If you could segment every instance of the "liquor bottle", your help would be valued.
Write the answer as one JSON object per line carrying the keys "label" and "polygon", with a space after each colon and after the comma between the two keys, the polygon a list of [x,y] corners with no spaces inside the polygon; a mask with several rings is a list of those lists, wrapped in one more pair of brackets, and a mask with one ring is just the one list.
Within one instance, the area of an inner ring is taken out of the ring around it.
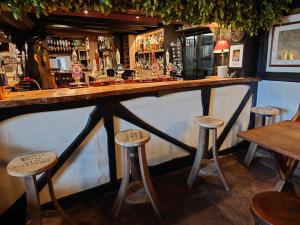
{"label": "liquor bottle", "polygon": [[154,35],[152,35],[151,40],[151,46],[152,50],[156,50],[156,39]]}
{"label": "liquor bottle", "polygon": [[59,51],[58,42],[59,41],[55,40],[54,41],[55,45],[54,43],[55,49],[55,53],[57,53]]}
{"label": "liquor bottle", "polygon": [[63,40],[65,51],[67,53],[68,53],[68,49],[67,40]]}
{"label": "liquor bottle", "polygon": [[57,40],[58,52],[59,53],[63,52],[62,51],[61,44],[60,45],[60,40]]}
{"label": "liquor bottle", "polygon": [[60,53],[64,53],[64,48],[62,40],[59,40],[60,49]]}
{"label": "liquor bottle", "polygon": [[59,42],[60,41],[56,40],[56,53],[59,53],[60,49],[59,46]]}
{"label": "liquor bottle", "polygon": [[147,38],[145,36],[144,41],[144,51],[147,51]]}
{"label": "liquor bottle", "polygon": [[71,53],[71,48],[70,43],[71,45],[70,41],[66,41],[67,43],[68,54],[69,53]]}
{"label": "liquor bottle", "polygon": [[160,49],[163,49],[163,45],[164,39],[163,41],[163,36],[161,33],[159,36],[159,43]]}
{"label": "liquor bottle", "polygon": [[64,53],[64,48],[62,40],[59,40],[60,49],[60,53]]}
{"label": "liquor bottle", "polygon": [[139,37],[137,40],[137,51],[141,51],[142,50],[141,47],[141,40]]}
{"label": "liquor bottle", "polygon": [[47,39],[48,52],[51,53],[51,43],[50,39]]}
{"label": "liquor bottle", "polygon": [[166,64],[168,67],[169,61],[169,51],[167,49],[166,53],[165,57],[166,55]]}
{"label": "liquor bottle", "polygon": [[149,35],[147,44],[148,48],[148,51],[151,50],[151,36],[150,37]]}
{"label": "liquor bottle", "polygon": [[54,40],[50,39],[50,50],[52,54],[54,50],[54,48],[53,41]]}
{"label": "liquor bottle", "polygon": [[144,51],[146,50],[146,43],[144,39],[142,39],[142,47],[141,45],[142,51]]}
{"label": "liquor bottle", "polygon": [[52,53],[55,53],[56,51],[56,44],[55,40],[52,40]]}
{"label": "liquor bottle", "polygon": [[160,46],[160,41],[159,43],[160,39],[160,35],[158,34],[155,36],[156,40],[156,48],[157,50],[161,49]]}

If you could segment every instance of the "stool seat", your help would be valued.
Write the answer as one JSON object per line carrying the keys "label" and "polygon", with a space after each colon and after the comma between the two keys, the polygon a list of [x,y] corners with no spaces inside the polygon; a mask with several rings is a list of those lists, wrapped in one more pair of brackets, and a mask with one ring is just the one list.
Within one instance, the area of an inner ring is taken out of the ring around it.
{"label": "stool seat", "polygon": [[278,115],[280,114],[280,110],[278,108],[270,107],[265,107],[260,106],[256,107],[252,107],[251,109],[251,112],[265,116],[273,116]]}
{"label": "stool seat", "polygon": [[272,191],[267,192],[263,192],[255,195],[251,202],[251,212],[254,218],[257,222],[262,224],[291,225],[298,225],[300,222],[300,199],[286,195],[288,194]]}
{"label": "stool seat", "polygon": [[146,143],[150,140],[150,135],[148,132],[141,130],[134,129],[130,129],[116,134],[115,138],[115,142],[121,146],[126,147],[137,147],[142,145]]}
{"label": "stool seat", "polygon": [[210,116],[199,116],[194,118],[194,122],[198,124],[200,126],[206,128],[216,128],[220,127],[224,125],[224,121],[220,119],[215,118]]}
{"label": "stool seat", "polygon": [[9,163],[7,167],[7,171],[11,176],[20,177],[33,176],[42,173],[46,171],[54,166],[57,160],[57,156],[55,153],[51,152],[40,152],[38,153],[32,153],[17,157],[11,161]]}

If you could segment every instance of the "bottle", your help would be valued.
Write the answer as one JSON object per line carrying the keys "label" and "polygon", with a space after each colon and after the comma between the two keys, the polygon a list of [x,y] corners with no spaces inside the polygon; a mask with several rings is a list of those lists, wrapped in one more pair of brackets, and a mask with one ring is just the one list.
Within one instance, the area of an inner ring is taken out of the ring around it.
{"label": "bottle", "polygon": [[164,38],[162,34],[160,34],[160,44],[159,42],[160,46],[160,50],[161,49],[165,48],[163,46],[164,42]]}
{"label": "bottle", "polygon": [[120,53],[117,47],[116,54],[116,61],[117,65],[120,64]]}
{"label": "bottle", "polygon": [[73,47],[72,57],[72,61],[73,63],[77,63],[77,55],[75,50]]}
{"label": "bottle", "polygon": [[52,48],[51,44],[51,40],[49,38],[47,41],[48,48],[48,52],[51,53],[51,46]]}
{"label": "bottle", "polygon": [[143,43],[143,39],[141,37],[140,42],[140,48],[139,46],[140,50],[140,51],[144,51]]}
{"label": "bottle", "polygon": [[145,51],[146,49],[146,44],[144,39],[142,39],[142,51]]}
{"label": "bottle", "polygon": [[151,46],[152,50],[156,50],[156,39],[154,35],[152,35],[151,38]]}
{"label": "bottle", "polygon": [[158,34],[155,36],[156,40],[156,48],[157,50],[161,49],[160,46],[160,35]]}
{"label": "bottle", "polygon": [[57,48],[57,44],[56,40],[53,40],[53,47],[54,45],[53,49],[54,53],[56,53],[58,49]]}
{"label": "bottle", "polygon": [[151,50],[151,36],[149,36],[148,39],[148,50]]}
{"label": "bottle", "polygon": [[58,41],[60,42],[61,50],[62,53],[66,52],[65,51],[64,43],[63,40]]}
{"label": "bottle", "polygon": [[169,63],[169,51],[167,50],[165,55],[166,57],[166,65],[170,64]]}
{"label": "bottle", "polygon": [[72,53],[71,42],[69,41],[67,41],[67,45],[68,53]]}

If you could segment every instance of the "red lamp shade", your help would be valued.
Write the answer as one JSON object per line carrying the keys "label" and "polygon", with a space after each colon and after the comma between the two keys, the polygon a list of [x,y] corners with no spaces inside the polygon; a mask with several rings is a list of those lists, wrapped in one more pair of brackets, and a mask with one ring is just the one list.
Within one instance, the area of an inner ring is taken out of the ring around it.
{"label": "red lamp shade", "polygon": [[225,40],[221,40],[217,41],[217,42],[214,49],[214,53],[221,53],[228,52],[229,50],[229,45],[227,41]]}

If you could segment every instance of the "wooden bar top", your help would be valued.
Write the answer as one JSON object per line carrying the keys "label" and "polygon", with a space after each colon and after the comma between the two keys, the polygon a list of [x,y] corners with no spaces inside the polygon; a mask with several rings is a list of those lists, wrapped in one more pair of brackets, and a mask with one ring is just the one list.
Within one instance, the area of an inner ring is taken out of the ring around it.
{"label": "wooden bar top", "polygon": [[97,87],[91,87],[75,89],[65,88],[56,89],[21,92],[11,92],[8,97],[3,100],[0,100],[0,108],[4,108],[29,105],[48,104],[77,101],[82,101],[112,96],[132,94],[146,93],[186,88],[192,88],[209,86],[222,85],[244,84],[253,82],[257,82],[261,79],[255,78],[223,78],[211,77],[206,79],[196,80],[187,80],[144,83],[135,83],[119,84]]}

